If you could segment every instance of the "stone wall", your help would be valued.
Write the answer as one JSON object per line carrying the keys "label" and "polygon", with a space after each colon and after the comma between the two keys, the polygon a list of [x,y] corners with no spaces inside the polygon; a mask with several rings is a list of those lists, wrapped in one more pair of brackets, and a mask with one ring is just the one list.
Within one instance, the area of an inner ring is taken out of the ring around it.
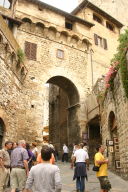
{"label": "stone wall", "polygon": [[[88,78],[87,76],[88,84],[91,86],[89,87],[94,86],[98,78],[99,78],[103,75],[105,75],[110,64],[110,62],[113,56],[116,52],[117,47],[118,45],[118,41],[120,30],[118,26],[111,20],[113,19],[108,18],[105,14],[101,14],[100,11],[97,10],[99,7],[98,8],[93,10],[90,6],[89,8],[89,4],[88,2],[86,7],[86,5],[80,8],[78,12],[74,10],[72,13],[81,18],[84,20],[86,20],[94,24],[90,31],[90,35],[92,40],[92,44],[90,53],[88,63],[91,63],[88,66]],[[106,26],[106,22],[109,22],[114,28],[114,30],[113,31],[107,28]],[[101,19],[101,23],[94,20],[93,15],[94,13],[99,18]],[[106,39],[107,44],[107,48],[105,50],[103,44],[103,39]],[[98,38],[97,43],[95,43],[95,35],[98,35]]]}
{"label": "stone wall", "polygon": [[[60,88],[64,89],[68,89],[66,93],[67,93],[68,97],[76,97],[71,93],[73,85],[78,92],[79,98],[75,104],[76,99],[74,100],[70,98],[69,106],[76,104],[81,104],[81,107],[77,115],[78,119],[78,124],[82,122],[81,129],[85,129],[85,114],[81,115],[81,111],[84,106],[84,101],[88,87],[87,82],[87,64],[88,56],[87,52],[89,44],[87,37],[84,38],[83,35],[75,36],[75,32],[71,30],[70,34],[63,28],[54,24],[54,27],[52,27],[52,23],[48,23],[47,21],[43,21],[42,26],[44,23],[44,28],[43,28],[35,23],[35,18],[31,17],[33,23],[25,22],[18,28],[17,35],[17,39],[23,50],[25,46],[25,41],[37,44],[37,54],[36,61],[31,60],[27,60],[27,67],[29,71],[25,81],[23,90],[26,97],[25,99],[26,103],[26,116],[24,125],[28,131],[29,129],[28,141],[36,140],[41,142],[42,137],[41,135],[42,131],[42,127],[44,116],[43,117],[44,97],[44,84],[54,77],[58,78],[52,84],[58,83]],[[61,59],[57,57],[57,49],[64,51],[64,58]],[[25,13],[16,14],[21,18],[25,18]],[[66,82],[64,83],[63,79],[67,80],[67,88],[66,87]],[[59,14],[57,19],[62,18]],[[35,132],[37,133],[35,137]],[[87,41],[84,40],[87,39]]]}
{"label": "stone wall", "polygon": [[[102,136],[102,140],[104,145],[106,145],[106,141],[109,140],[113,140],[114,142],[114,152],[110,152],[110,146],[108,146],[108,154],[110,161],[111,169],[115,171],[123,177],[123,178],[128,179],[128,120],[127,116],[128,110],[128,100],[125,95],[124,89],[123,89],[121,80],[120,73],[118,73],[115,78],[114,81],[114,89],[112,90],[108,89],[105,94],[104,101],[103,99],[100,106],[101,108],[101,116]],[[119,161],[120,163],[120,168],[118,168],[114,165]],[[117,138],[117,141],[115,141],[115,138]]]}
{"label": "stone wall", "polygon": [[[92,3],[93,3],[101,9],[105,11],[109,14],[113,16],[115,18],[121,22],[125,25],[126,28],[127,25],[128,16],[126,13],[124,17],[124,14],[121,14],[127,12],[128,2],[125,0],[88,0]],[[80,3],[85,0],[78,0],[78,3]]]}
{"label": "stone wall", "polygon": [[62,147],[64,143],[68,144],[68,118],[67,120],[68,114],[68,101],[67,94],[60,88],[54,85],[50,84],[50,88],[49,90],[50,94],[49,103],[49,114],[50,112],[49,120],[50,120],[49,124],[49,128],[50,140],[58,149],[58,150],[62,150]]}
{"label": "stone wall", "polygon": [[[25,71],[26,68],[21,65],[19,70],[15,69],[15,75],[20,82],[22,80],[18,77],[26,77],[22,86],[20,96],[16,98],[19,100],[19,111],[17,114],[18,130],[22,130],[22,132],[18,132],[18,137],[23,137],[29,141],[36,141],[42,144],[43,138],[42,133],[44,121],[45,91],[44,87],[46,83],[51,83],[56,85],[63,89],[67,95],[68,99],[68,127],[69,131],[68,136],[71,144],[76,137],[78,141],[86,127],[87,116],[85,102],[88,90],[92,88],[92,79],[96,82],[97,77],[106,71],[106,68],[109,64],[110,57],[114,53],[119,33],[119,28],[115,25],[115,33],[109,31],[103,26],[99,24],[94,27],[88,18],[86,21],[57,9],[49,6],[37,1],[18,0],[16,3],[10,15],[12,16],[11,20],[20,20],[20,26],[17,25],[17,34],[15,30],[15,36],[18,43],[24,51],[26,42],[34,44],[38,49],[33,53],[37,56],[34,59],[30,58],[26,58],[25,62],[28,70],[27,77]],[[93,37],[96,30],[99,34],[103,32],[104,36],[109,37],[109,49],[105,50],[100,47],[95,46]],[[66,19],[73,22],[73,28],[72,30],[65,27],[65,23]],[[64,55],[60,58],[57,54],[60,49]],[[90,51],[93,46],[95,53],[93,56]],[[91,13],[91,20],[92,22],[92,10]],[[15,86],[15,78],[13,83]],[[113,45],[111,39],[113,39]]]}
{"label": "stone wall", "polygon": [[22,101],[22,95],[21,97],[22,89],[22,85],[26,75],[26,69],[23,63],[20,63],[17,54],[16,50],[18,50],[19,46],[14,38],[11,33],[1,16],[0,17],[0,118],[3,122],[4,124],[4,128],[3,141],[8,139],[10,140],[17,141],[17,139],[22,137],[22,133],[24,129],[24,127],[23,126],[20,130],[19,127],[20,118],[20,113],[22,113],[22,107],[24,104]]}

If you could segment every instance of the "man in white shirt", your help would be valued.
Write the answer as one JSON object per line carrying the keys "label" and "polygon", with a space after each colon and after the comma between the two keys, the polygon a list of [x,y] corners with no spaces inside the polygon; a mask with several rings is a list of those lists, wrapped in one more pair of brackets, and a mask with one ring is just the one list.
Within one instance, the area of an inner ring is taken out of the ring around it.
{"label": "man in white shirt", "polygon": [[79,144],[79,149],[77,151],[76,150],[72,159],[72,163],[71,166],[73,169],[74,163],[75,161],[76,165],[74,172],[74,176],[73,179],[75,180],[76,178],[76,186],[77,192],[84,192],[85,190],[85,178],[87,178],[87,175],[86,166],[88,170],[89,168],[89,157],[87,152],[83,150],[83,144]]}
{"label": "man in white shirt", "polygon": [[63,149],[62,162],[66,161],[67,163],[68,161],[68,154],[69,150],[67,146],[66,145],[66,144],[63,145]]}

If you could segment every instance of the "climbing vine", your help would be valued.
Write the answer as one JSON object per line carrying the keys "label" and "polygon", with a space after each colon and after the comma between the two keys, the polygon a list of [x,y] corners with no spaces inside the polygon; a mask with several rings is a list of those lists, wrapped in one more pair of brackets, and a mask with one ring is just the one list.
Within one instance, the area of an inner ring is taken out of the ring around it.
{"label": "climbing vine", "polygon": [[25,56],[23,51],[20,47],[17,51],[17,55],[19,60],[19,62],[24,62],[24,58]]}
{"label": "climbing vine", "polygon": [[117,53],[114,56],[114,57],[111,62],[111,66],[107,74],[106,75],[105,80],[106,88],[108,88],[113,85],[114,78],[118,70],[119,69],[120,69],[121,77],[122,81],[126,96],[128,99],[128,69],[127,65],[128,66],[127,62],[128,62],[126,58],[126,54],[128,50],[128,30],[126,30],[125,33],[121,34],[119,40],[119,45],[117,49]]}

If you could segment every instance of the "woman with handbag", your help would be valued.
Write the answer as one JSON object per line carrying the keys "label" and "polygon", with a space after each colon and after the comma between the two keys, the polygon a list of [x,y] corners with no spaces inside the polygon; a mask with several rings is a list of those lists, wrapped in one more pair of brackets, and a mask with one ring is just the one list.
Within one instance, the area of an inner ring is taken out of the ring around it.
{"label": "woman with handbag", "polygon": [[100,192],[107,192],[111,189],[111,185],[108,179],[108,171],[107,173],[108,167],[108,159],[105,159],[104,155],[103,154],[105,150],[105,147],[101,145],[99,145],[96,147],[97,153],[95,154],[94,161],[94,165],[93,169],[97,167],[98,167],[100,168],[96,170],[98,171],[94,170],[96,171],[96,175],[99,180],[101,188]]}

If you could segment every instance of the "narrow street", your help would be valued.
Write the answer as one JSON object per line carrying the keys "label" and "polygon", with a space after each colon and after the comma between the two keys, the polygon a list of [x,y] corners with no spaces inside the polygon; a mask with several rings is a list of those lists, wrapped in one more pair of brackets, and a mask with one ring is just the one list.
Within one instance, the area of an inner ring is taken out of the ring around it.
{"label": "narrow street", "polygon": [[[75,192],[75,181],[72,180],[73,175],[73,171],[74,170],[70,169],[70,164],[68,163],[63,163],[63,164],[60,162],[57,163],[61,171],[62,182],[63,186],[62,188],[62,192]],[[125,181],[118,176],[110,172],[109,173],[109,177],[112,187],[111,192],[128,192],[128,182],[126,181]],[[99,183],[95,175],[95,172],[92,171],[92,166],[90,166],[90,169],[88,173],[88,181],[86,183],[86,192],[99,192],[100,190]]]}

